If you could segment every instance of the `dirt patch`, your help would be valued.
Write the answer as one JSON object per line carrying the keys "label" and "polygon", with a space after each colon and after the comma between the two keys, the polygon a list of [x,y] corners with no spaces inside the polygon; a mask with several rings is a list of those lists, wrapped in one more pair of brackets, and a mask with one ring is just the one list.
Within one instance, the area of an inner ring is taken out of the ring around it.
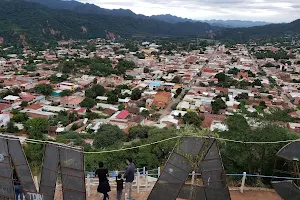
{"label": "dirt patch", "polygon": [[231,195],[231,199],[234,200],[281,200],[281,198],[277,195],[275,191],[272,190],[268,191],[254,190],[256,191],[244,191],[244,193],[242,194],[238,191],[230,191]]}
{"label": "dirt patch", "polygon": [[[270,189],[256,188],[245,188],[245,190],[243,194],[240,193],[239,188],[230,188],[231,199],[234,200],[282,200],[277,194],[274,190]],[[150,191],[142,191],[138,194],[134,191],[132,197],[138,200],[147,200],[148,194],[149,196]],[[96,188],[91,188],[93,189],[91,192],[91,196],[87,197],[87,200],[98,200],[103,198],[102,194],[96,193]],[[62,200],[62,191],[60,190],[56,190],[55,200]],[[112,191],[108,194],[110,195],[110,199],[116,199],[116,192],[114,188],[112,188]],[[125,192],[123,191],[123,200],[125,197]],[[182,199],[177,199],[180,200]]]}

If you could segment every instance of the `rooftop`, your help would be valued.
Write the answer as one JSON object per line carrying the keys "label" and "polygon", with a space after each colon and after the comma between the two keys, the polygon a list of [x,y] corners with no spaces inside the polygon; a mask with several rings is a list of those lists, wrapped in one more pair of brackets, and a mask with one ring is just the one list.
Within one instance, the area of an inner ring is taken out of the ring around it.
{"label": "rooftop", "polygon": [[3,98],[4,100],[13,101],[20,99],[20,97],[18,96],[9,95]]}

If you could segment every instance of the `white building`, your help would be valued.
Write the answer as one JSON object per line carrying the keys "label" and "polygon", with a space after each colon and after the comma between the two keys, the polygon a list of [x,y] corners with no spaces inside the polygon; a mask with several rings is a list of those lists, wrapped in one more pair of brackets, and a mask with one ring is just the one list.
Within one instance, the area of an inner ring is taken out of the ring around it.
{"label": "white building", "polygon": [[0,127],[1,127],[8,126],[6,125],[10,122],[10,118],[9,114],[0,114]]}

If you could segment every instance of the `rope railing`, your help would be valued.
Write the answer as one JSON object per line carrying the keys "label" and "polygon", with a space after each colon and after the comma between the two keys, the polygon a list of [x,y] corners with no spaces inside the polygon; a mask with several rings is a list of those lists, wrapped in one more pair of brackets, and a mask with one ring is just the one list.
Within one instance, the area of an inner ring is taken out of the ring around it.
{"label": "rope railing", "polygon": [[[184,137],[197,137],[205,139],[213,139],[221,141],[236,143],[245,144],[274,144],[287,143],[300,141],[300,139],[292,140],[269,141],[247,141],[235,140],[226,138],[214,137],[207,136],[191,135],[183,136],[185,135],[179,135],[181,136],[177,136],[169,138],[168,138],[154,142],[137,146],[130,147],[118,149],[110,150],[96,151],[86,152],[83,153],[87,154],[100,154],[117,152],[126,151],[130,150],[137,149],[154,145],[172,140],[178,139]],[[62,145],[68,147],[66,144],[62,144],[49,141],[40,140],[26,139],[25,142],[29,143],[38,144],[53,143]]]}

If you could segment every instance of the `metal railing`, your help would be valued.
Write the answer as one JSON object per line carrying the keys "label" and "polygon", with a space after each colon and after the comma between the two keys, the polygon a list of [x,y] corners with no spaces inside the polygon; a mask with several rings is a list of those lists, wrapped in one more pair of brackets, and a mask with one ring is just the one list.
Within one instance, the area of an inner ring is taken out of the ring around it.
{"label": "metal railing", "polygon": [[[133,183],[133,188],[136,189],[136,192],[139,193],[142,191],[150,191],[153,187],[155,184],[161,173],[161,168],[159,167],[156,169],[151,170],[147,170],[144,166],[143,168],[137,168],[137,170],[135,174],[135,179]],[[290,177],[270,176],[254,174],[248,174],[245,172],[241,173],[243,174],[226,174],[227,177],[241,177],[241,182],[240,191],[242,194],[245,189],[246,181],[247,176],[248,177],[267,178],[273,179],[290,180],[300,180],[300,178]],[[98,181],[94,176],[95,172],[86,172],[87,177],[87,193],[89,197],[92,193],[92,186],[94,185],[98,185]],[[111,188],[117,187],[114,180],[118,173],[125,173],[125,171],[111,171],[110,173],[109,171],[110,177],[109,177]],[[189,174],[191,182],[191,184],[194,184],[197,176],[201,176],[201,173],[197,173],[193,172]]]}

